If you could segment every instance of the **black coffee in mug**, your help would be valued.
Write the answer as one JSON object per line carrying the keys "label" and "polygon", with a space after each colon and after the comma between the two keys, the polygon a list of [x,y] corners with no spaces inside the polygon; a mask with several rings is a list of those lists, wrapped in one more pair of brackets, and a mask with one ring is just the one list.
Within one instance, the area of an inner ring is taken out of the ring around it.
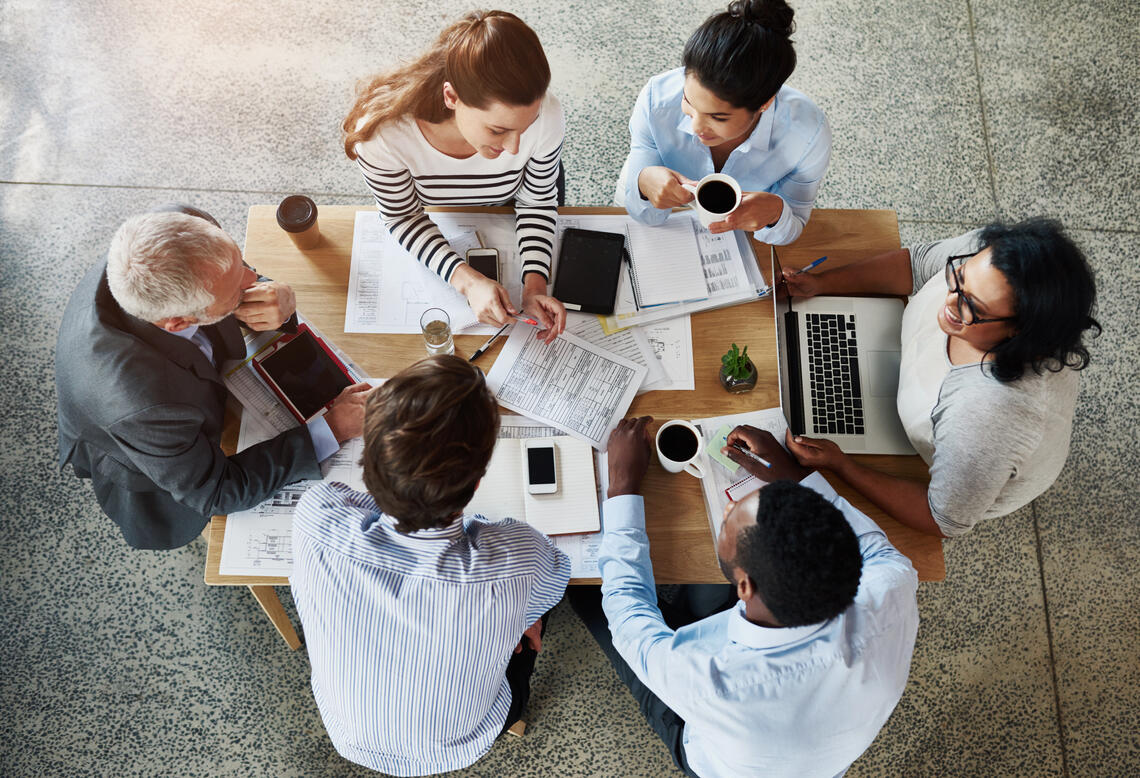
{"label": "black coffee in mug", "polygon": [[658,440],[658,445],[662,454],[667,458],[675,462],[686,462],[694,456],[698,449],[698,441],[694,432],[686,426],[680,425],[674,425],[663,429]]}
{"label": "black coffee in mug", "polygon": [[697,198],[700,206],[711,213],[726,213],[732,210],[736,204],[736,193],[730,185],[722,181],[708,181],[698,189]]}

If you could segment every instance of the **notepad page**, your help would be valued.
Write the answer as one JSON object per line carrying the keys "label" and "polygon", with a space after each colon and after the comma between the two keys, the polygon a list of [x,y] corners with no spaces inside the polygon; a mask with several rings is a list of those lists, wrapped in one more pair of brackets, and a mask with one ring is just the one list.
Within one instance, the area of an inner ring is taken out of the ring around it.
{"label": "notepad page", "polygon": [[637,289],[638,304],[644,307],[705,298],[709,294],[702,267],[700,251],[695,230],[696,222],[690,218],[673,218],[659,226],[649,227],[632,221],[628,227],[629,243],[634,281]]}
{"label": "notepad page", "polygon": [[463,511],[467,514],[477,514],[494,521],[510,517],[525,522],[527,509],[523,499],[526,489],[524,477],[521,441],[517,439],[498,439],[490,463],[471,501]]}
{"label": "notepad page", "polygon": [[[595,476],[593,448],[587,443],[568,436],[549,437],[557,449],[557,467],[558,491],[553,494],[530,494],[526,492],[524,473],[522,491],[526,509],[526,521],[540,531],[548,535],[572,533],[594,532],[600,529],[598,498]],[[525,457],[520,455],[520,475],[525,467]],[[525,441],[517,441],[521,451]]]}

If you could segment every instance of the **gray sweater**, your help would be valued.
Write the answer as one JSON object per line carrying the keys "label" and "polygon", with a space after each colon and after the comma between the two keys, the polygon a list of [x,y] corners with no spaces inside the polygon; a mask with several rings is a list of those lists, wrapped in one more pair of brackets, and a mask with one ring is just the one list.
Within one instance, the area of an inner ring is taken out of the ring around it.
{"label": "gray sweater", "polygon": [[[944,534],[950,537],[968,532],[977,521],[1009,514],[1043,493],[1056,480],[1067,458],[1078,386],[1078,372],[1067,368],[1057,372],[1046,371],[1039,375],[1031,367],[1016,381],[1005,383],[994,378],[986,363],[949,366],[932,410],[933,441],[928,498],[932,514]],[[910,248],[915,293],[928,284],[941,286],[940,305],[945,296],[944,267],[949,256],[976,252],[980,233],[975,231],[958,237]],[[925,348],[946,349],[946,335],[921,345]],[[935,316],[937,308],[919,314]]]}

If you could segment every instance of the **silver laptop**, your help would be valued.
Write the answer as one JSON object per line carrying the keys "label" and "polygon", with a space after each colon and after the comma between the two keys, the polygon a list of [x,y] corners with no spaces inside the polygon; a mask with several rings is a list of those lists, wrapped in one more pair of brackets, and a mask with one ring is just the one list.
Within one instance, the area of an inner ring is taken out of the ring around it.
{"label": "silver laptop", "polygon": [[896,403],[899,375],[903,302],[892,298],[822,297],[792,300],[783,279],[775,247],[771,254],[775,317],[777,325],[781,406],[792,433],[831,439],[846,453],[885,454],[915,454],[900,423]]}

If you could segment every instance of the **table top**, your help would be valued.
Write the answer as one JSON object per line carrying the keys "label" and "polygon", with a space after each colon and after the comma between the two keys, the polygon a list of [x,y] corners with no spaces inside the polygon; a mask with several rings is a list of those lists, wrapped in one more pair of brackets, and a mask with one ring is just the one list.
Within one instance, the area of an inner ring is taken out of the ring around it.
{"label": "table top", "polygon": [[[274,205],[259,205],[250,208],[244,260],[264,275],[293,286],[300,311],[373,377],[390,377],[425,355],[420,335],[343,333],[355,213],[371,206],[319,206],[320,244],[302,253],[276,224]],[[636,397],[628,414],[654,416],[653,430],[666,420],[710,417],[775,407],[779,404],[773,302],[771,298],[691,315],[695,385],[694,391],[653,391]],[[658,583],[718,583],[724,581],[716,559],[712,535],[699,483],[690,475],[666,473],[653,457],[643,488],[654,573]],[[893,210],[814,210],[803,234],[794,244],[778,249],[782,266],[798,269],[826,253],[831,267],[899,247],[897,219]],[[921,580],[943,580],[945,569],[940,539],[920,533],[893,520],[832,473],[823,473],[840,494],[882,526],[894,545],[912,561]],[[753,392],[729,395],[719,384],[720,357],[733,342],[747,346],[760,375]],[[225,518],[216,516],[211,526],[206,571],[207,584],[288,584],[286,577],[220,576],[218,572]],[[919,457],[858,455],[855,459],[892,474],[928,480],[928,469]],[[467,356],[486,340],[485,335],[455,335],[456,353]],[[769,275],[769,247],[752,241],[763,275]],[[624,213],[624,209],[563,207],[561,213]],[[480,359],[483,369],[488,371],[501,350],[504,337]],[[236,442],[236,424],[231,424],[223,448]],[[480,208],[463,210],[510,214],[511,208]],[[585,584],[593,579],[574,579]]]}

